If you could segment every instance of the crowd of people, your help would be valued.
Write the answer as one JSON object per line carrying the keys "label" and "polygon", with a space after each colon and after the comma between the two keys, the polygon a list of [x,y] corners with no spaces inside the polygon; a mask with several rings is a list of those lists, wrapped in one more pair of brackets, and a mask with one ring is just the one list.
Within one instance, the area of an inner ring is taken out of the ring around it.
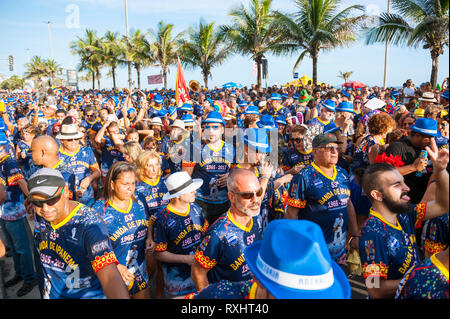
{"label": "crowd of people", "polygon": [[175,90],[114,89],[110,90],[78,90],[62,87],[46,87],[41,81],[36,92],[0,93],[0,224],[1,228],[0,257],[5,254],[13,258],[15,275],[4,284],[7,288],[23,282],[16,296],[25,296],[38,284],[42,299],[116,298],[193,298],[197,299],[246,298],[306,298],[347,299],[351,297],[349,281],[349,257],[356,254],[369,298],[448,298],[449,126],[449,95],[448,78],[436,90],[427,82],[416,87],[409,78],[401,88],[361,87],[336,88],[328,85],[285,86],[200,89],[190,92],[190,101],[177,106]]}

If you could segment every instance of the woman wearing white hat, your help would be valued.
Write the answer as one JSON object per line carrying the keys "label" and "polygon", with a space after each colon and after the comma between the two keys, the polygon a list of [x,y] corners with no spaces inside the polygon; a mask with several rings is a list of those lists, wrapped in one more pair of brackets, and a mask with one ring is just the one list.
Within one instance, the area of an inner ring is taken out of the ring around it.
{"label": "woman wearing white hat", "polygon": [[197,247],[202,241],[203,234],[208,227],[208,223],[204,217],[201,208],[195,202],[195,192],[204,182],[200,179],[192,179],[187,172],[178,172],[169,176],[165,182],[168,192],[163,196],[162,200],[169,200],[169,204],[159,213],[155,224],[156,242],[155,255],[162,264],[164,274],[165,290],[167,297],[173,297],[188,294],[196,291],[194,284],[191,277],[191,266],[194,261],[194,253]]}

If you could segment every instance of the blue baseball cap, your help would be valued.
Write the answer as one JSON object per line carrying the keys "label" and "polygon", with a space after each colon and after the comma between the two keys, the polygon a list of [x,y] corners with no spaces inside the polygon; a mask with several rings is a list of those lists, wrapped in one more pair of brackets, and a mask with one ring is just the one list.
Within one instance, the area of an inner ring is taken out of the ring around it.
{"label": "blue baseball cap", "polygon": [[275,122],[279,124],[287,125],[286,119],[285,116],[281,115],[275,118]]}
{"label": "blue baseball cap", "polygon": [[275,100],[282,101],[282,98],[280,94],[276,93],[272,93],[269,98],[269,100]]}
{"label": "blue baseball cap", "polygon": [[344,101],[339,103],[335,110],[338,112],[347,112],[355,114],[357,113],[353,110],[353,105],[352,103],[347,101]]}
{"label": "blue baseball cap", "polygon": [[244,136],[243,137],[244,144],[251,148],[260,152],[266,153],[270,153],[271,151],[271,146],[265,129],[250,128],[248,129],[247,129]]}
{"label": "blue baseball cap", "polygon": [[259,108],[257,106],[251,105],[249,106],[248,106],[246,110],[243,113],[244,115],[253,114],[261,115],[259,111]]}
{"label": "blue baseball cap", "polygon": [[269,223],[264,233],[263,239],[248,246],[244,250],[244,257],[252,273],[259,282],[277,299],[351,299],[351,288],[346,275],[337,263],[332,260],[320,226],[308,220],[295,220],[279,219]]}
{"label": "blue baseball cap", "polygon": [[336,105],[335,101],[331,100],[332,99],[328,99],[326,100],[319,105],[322,107],[324,107],[331,111],[335,112],[336,110]]}
{"label": "blue baseball cap", "polygon": [[437,121],[433,119],[429,118],[418,118],[414,124],[410,126],[411,130],[418,133],[435,137],[439,135],[438,134]]}
{"label": "blue baseball cap", "polygon": [[212,111],[208,113],[206,119],[202,122],[205,123],[213,123],[225,125],[225,121],[223,119],[222,115],[217,111]]}

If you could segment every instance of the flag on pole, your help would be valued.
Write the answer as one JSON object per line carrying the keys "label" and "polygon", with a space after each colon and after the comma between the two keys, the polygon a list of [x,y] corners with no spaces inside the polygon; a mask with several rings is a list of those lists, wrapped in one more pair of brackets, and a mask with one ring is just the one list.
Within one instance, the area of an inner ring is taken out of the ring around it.
{"label": "flag on pole", "polygon": [[185,103],[190,101],[188,90],[186,84],[181,66],[181,62],[178,56],[178,61],[176,79],[176,102],[178,107],[184,104]]}

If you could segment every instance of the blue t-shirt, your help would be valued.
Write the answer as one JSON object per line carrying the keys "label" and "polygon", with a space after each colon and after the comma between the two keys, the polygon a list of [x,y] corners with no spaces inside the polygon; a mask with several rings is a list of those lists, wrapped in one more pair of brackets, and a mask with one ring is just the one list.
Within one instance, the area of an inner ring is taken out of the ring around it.
{"label": "blue t-shirt", "polygon": [[449,284],[448,269],[437,259],[435,254],[430,257],[409,270],[401,281],[396,294],[396,299],[449,299]]}
{"label": "blue t-shirt", "polygon": [[412,211],[397,215],[397,225],[393,225],[372,209],[371,210],[369,216],[361,230],[361,237],[359,241],[359,251],[364,278],[371,276],[379,277],[383,279],[392,280],[396,280],[402,278],[409,269],[419,262],[419,255],[415,233],[415,228],[420,228],[423,219],[426,213],[426,203],[420,203],[413,206]]}
{"label": "blue t-shirt", "polygon": [[308,152],[300,152],[296,149],[292,147],[283,152],[282,159],[281,168],[285,171],[289,170],[295,166],[303,165],[306,166],[313,162],[313,155],[311,150]]}
{"label": "blue t-shirt", "polygon": [[87,206],[79,203],[64,221],[57,225],[52,225],[48,222],[42,223],[37,237],[41,263],[43,267],[43,299],[92,299],[105,298],[101,284],[95,273],[110,264],[119,264],[111,245],[106,227],[96,212]]}
{"label": "blue t-shirt", "polygon": [[136,186],[135,192],[140,194],[144,198],[149,210],[150,224],[153,224],[157,218],[160,211],[165,208],[169,201],[163,199],[164,194],[168,192],[167,188],[165,184],[165,178],[160,177],[153,185],[148,180],[139,181]]}
{"label": "blue t-shirt", "polygon": [[101,156],[101,168],[102,176],[105,178],[109,169],[115,162],[119,161],[123,161],[123,155],[118,149],[110,138],[106,136],[104,136],[104,143],[102,147],[101,148],[102,153]]}
{"label": "blue t-shirt", "polygon": [[2,204],[3,208],[0,212],[0,218],[4,220],[14,221],[25,217],[26,211],[24,204],[24,195],[17,181],[25,178],[17,165],[17,161],[6,154],[0,161],[0,182],[4,185],[6,196],[6,201]]}
{"label": "blue t-shirt", "polygon": [[92,207],[99,215],[107,227],[110,240],[115,254],[120,265],[127,266],[128,271],[135,276],[134,280],[126,283],[128,289],[132,295],[137,293],[148,287],[148,275],[145,260],[145,244],[148,228],[148,214],[145,206],[130,199],[129,208],[125,211],[120,209],[110,202],[105,205],[105,199],[96,202]]}
{"label": "blue t-shirt", "polygon": [[219,217],[208,229],[202,242],[198,248],[194,256],[197,262],[206,269],[209,269],[207,276],[210,284],[218,282],[221,280],[236,281],[243,281],[251,279],[251,273],[244,256],[243,252],[246,247],[253,243],[262,239],[262,226],[260,218],[257,216],[252,218],[249,226],[244,226],[235,222],[229,210]]}
{"label": "blue t-shirt", "polygon": [[324,235],[331,257],[336,261],[343,261],[346,255],[346,237],[348,226],[348,214],[347,207],[350,196],[350,182],[347,172],[338,166],[334,166],[334,173],[332,177],[326,176],[313,162],[294,176],[291,182],[288,196],[287,205],[301,209],[298,211],[298,218],[312,221],[320,226]]}
{"label": "blue t-shirt", "polygon": [[[59,149],[58,157],[62,160],[68,169],[74,173],[75,177],[75,183],[76,187],[79,187],[82,180],[92,174],[92,171],[99,169],[99,166],[92,150],[92,148],[79,146],[76,152],[72,154],[65,153],[62,149]],[[91,183],[88,188],[84,192],[81,198],[77,198],[77,201],[83,203],[87,205],[91,205],[94,201],[94,191]]]}
{"label": "blue t-shirt", "polygon": [[21,168],[24,175],[25,179],[28,179],[36,170],[36,168],[33,162],[32,158],[31,147],[27,144],[21,140],[17,142],[17,147],[19,148],[20,152],[22,152],[26,154],[25,158],[20,157],[18,160],[18,163]]}
{"label": "blue t-shirt", "polygon": [[[201,208],[195,203],[191,203],[186,213],[179,212],[169,205],[160,212],[155,224],[155,241],[156,245],[155,252],[160,252],[167,251],[171,253],[183,255],[193,255],[202,240],[203,234],[208,227],[208,223],[204,217]],[[165,289],[168,294],[173,295],[184,295],[195,291],[195,287],[191,277],[191,267],[183,263],[167,263],[163,262],[162,266],[164,274]]]}
{"label": "blue t-shirt", "polygon": [[183,167],[189,166],[195,168],[192,174],[192,178],[198,178],[203,180],[203,184],[197,191],[196,195],[197,199],[208,203],[221,204],[228,201],[228,194],[226,186],[222,187],[217,186],[216,180],[221,175],[228,173],[233,163],[234,158],[234,150],[232,146],[222,141],[222,146],[214,150],[207,144],[202,146],[200,154],[200,162],[189,161],[183,161]]}
{"label": "blue t-shirt", "polygon": [[448,243],[449,235],[449,215],[448,213],[426,221],[425,220],[422,232],[421,241],[422,247],[428,252],[432,254],[438,253],[443,250]]}
{"label": "blue t-shirt", "polygon": [[254,299],[251,292],[255,291],[257,287],[253,280],[242,281],[238,282],[231,282],[226,280],[222,280],[216,283],[211,284],[206,287],[199,292],[190,294],[185,297],[185,299]]}

